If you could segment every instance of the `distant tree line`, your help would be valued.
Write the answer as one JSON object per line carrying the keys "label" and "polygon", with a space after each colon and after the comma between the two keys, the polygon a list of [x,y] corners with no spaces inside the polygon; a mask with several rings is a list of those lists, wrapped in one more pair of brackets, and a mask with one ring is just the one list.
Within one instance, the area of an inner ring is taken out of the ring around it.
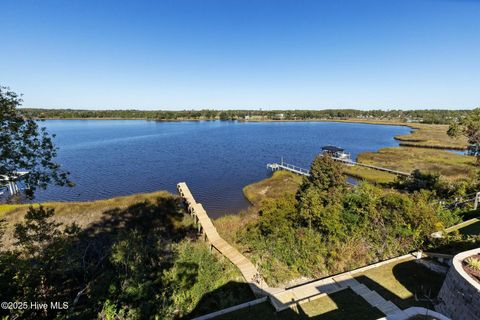
{"label": "distant tree line", "polygon": [[22,110],[29,116],[39,119],[83,119],[90,118],[107,119],[111,118],[120,119],[141,119],[164,120],[304,120],[327,119],[344,119],[348,118],[367,119],[378,119],[393,120],[403,122],[411,121],[436,124],[449,124],[454,120],[463,118],[470,112],[466,110],[377,110],[334,109],[316,110],[215,110],[211,109],[195,110],[170,111],[114,110],[85,110],[63,109],[45,109],[27,108]]}

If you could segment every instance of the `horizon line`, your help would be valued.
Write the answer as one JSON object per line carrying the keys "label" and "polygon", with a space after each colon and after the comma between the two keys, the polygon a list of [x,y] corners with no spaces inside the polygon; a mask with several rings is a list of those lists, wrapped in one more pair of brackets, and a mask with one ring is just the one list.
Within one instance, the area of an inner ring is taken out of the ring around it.
{"label": "horizon line", "polygon": [[348,110],[365,112],[372,111],[406,111],[470,111],[480,107],[480,105],[477,107],[458,108],[442,107],[436,107],[414,108],[410,109],[404,108],[369,108],[371,109],[361,108],[343,107],[337,108],[326,107],[312,108],[266,108],[262,107],[256,108],[225,108],[221,107],[217,108],[194,108],[172,109],[152,109],[130,108],[88,109],[90,108],[62,107],[32,107],[20,106],[19,109],[48,110],[61,110],[84,111],[130,111],[153,112],[173,112],[196,111],[260,111],[258,112],[267,111],[313,111]]}

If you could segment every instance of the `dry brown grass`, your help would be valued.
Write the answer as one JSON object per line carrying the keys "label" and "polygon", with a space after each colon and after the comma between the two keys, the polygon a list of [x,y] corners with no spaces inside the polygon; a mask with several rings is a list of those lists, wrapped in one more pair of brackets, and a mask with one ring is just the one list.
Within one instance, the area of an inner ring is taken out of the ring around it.
{"label": "dry brown grass", "polygon": [[393,182],[397,179],[396,175],[381,171],[367,168],[358,166],[344,166],[343,170],[345,174],[363,180],[373,183],[385,184]]}
{"label": "dry brown grass", "polygon": [[474,157],[455,154],[456,153],[441,150],[411,147],[401,147],[397,148],[385,148],[375,152],[369,152],[363,153],[358,156],[358,161],[362,163],[379,166],[406,172],[410,172],[416,169],[426,172],[438,173],[448,180],[452,181],[465,179],[474,174],[476,169]]}
{"label": "dry brown grass", "polygon": [[421,123],[408,123],[390,120],[372,119],[347,119],[345,120],[334,120],[338,122],[361,123],[383,125],[393,125],[406,126],[413,129],[410,134],[396,136],[395,139],[401,141],[399,145],[406,146],[428,148],[444,149],[465,150],[468,145],[466,138],[462,137],[458,138],[451,138],[447,133],[448,125],[425,124]]}
{"label": "dry brown grass", "polygon": [[248,209],[243,211],[238,214],[234,215],[228,215],[215,219],[213,222],[217,230],[222,238],[231,244],[235,246],[242,252],[242,248],[236,241],[236,235],[238,231],[245,228],[247,224],[251,222],[256,220],[258,216],[256,208],[252,207]]}
{"label": "dry brown grass", "polygon": [[413,124],[409,126],[415,129],[409,134],[396,136],[395,139],[399,140],[401,146],[408,146],[430,148],[465,150],[468,145],[466,138],[463,137],[459,138],[453,138],[447,135],[448,125],[439,125],[417,124]]}
{"label": "dry brown grass", "polygon": [[[416,169],[424,171],[439,173],[448,180],[458,180],[465,179],[476,171],[474,157],[464,156],[445,151],[442,149],[465,150],[468,145],[467,141],[465,137],[454,139],[447,135],[448,125],[440,125],[416,123],[407,123],[396,121],[371,119],[373,120],[354,119],[340,121],[339,122],[346,122],[363,123],[385,125],[398,125],[407,126],[413,129],[410,134],[397,136],[394,138],[400,141],[401,147],[395,148],[388,148],[382,149],[377,152],[361,153],[357,159],[359,162],[397,170],[406,172],[410,172]],[[387,183],[395,180],[395,176],[378,171],[357,167],[345,168],[345,172],[355,177],[378,183]]]}
{"label": "dry brown grass", "polygon": [[[49,202],[41,204],[45,207],[55,209],[55,213],[54,220],[67,225],[74,222],[82,228],[86,228],[93,223],[101,221],[105,212],[113,212],[114,209],[125,209],[133,205],[147,201],[153,202],[159,198],[168,198],[176,196],[164,191],[141,194],[87,202]],[[19,205],[0,205],[0,216],[6,220],[7,226],[5,234],[2,240],[2,248],[8,248],[13,242],[13,225],[21,222],[30,205],[24,204]],[[38,207],[38,204],[33,205]]]}
{"label": "dry brown grass", "polygon": [[243,192],[246,198],[255,206],[260,206],[263,201],[267,199],[277,199],[287,193],[295,193],[302,182],[302,177],[287,171],[276,171],[271,177],[249,185],[243,188]]}

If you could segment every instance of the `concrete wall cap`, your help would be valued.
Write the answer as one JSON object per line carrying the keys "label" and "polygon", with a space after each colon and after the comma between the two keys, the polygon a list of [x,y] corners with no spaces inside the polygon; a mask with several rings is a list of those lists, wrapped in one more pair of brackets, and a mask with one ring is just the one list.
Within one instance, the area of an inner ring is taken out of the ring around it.
{"label": "concrete wall cap", "polygon": [[462,252],[454,256],[453,261],[453,266],[458,273],[470,284],[479,292],[480,292],[480,283],[478,282],[474,279],[468,274],[467,274],[463,268],[463,261],[467,258],[473,255],[479,254],[480,252],[480,248],[476,248],[471,250]]}

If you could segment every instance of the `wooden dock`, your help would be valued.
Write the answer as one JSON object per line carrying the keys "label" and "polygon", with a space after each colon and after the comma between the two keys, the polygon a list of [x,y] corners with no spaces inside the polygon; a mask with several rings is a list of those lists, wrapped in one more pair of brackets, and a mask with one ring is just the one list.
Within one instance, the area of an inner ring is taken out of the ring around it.
{"label": "wooden dock", "polygon": [[359,166],[380,171],[382,171],[393,174],[399,176],[407,176],[405,177],[411,176],[411,173],[404,172],[386,168],[360,163],[352,160],[348,160],[332,157],[333,160],[339,162],[343,163],[347,165]]}
{"label": "wooden dock", "polygon": [[[358,166],[365,167],[371,169],[382,171],[393,174],[399,176],[407,176],[405,177],[411,176],[411,173],[404,172],[386,168],[379,167],[377,166],[360,163],[355,161],[338,158],[332,157],[333,160],[351,166]],[[309,170],[296,166],[292,164],[285,163],[283,160],[279,163],[268,163],[267,168],[273,170],[271,171],[284,170],[289,171],[301,175],[306,176],[310,176]]]}
{"label": "wooden dock", "polygon": [[289,171],[300,175],[306,176],[310,176],[310,174],[309,170],[296,166],[295,165],[286,163],[282,160],[281,163],[271,163],[267,164],[267,168],[271,169],[272,171],[283,170]]}
{"label": "wooden dock", "polygon": [[253,263],[249,260],[236,249],[223,239],[218,233],[210,218],[201,204],[196,202],[188,187],[185,182],[177,183],[177,189],[180,195],[183,199],[185,203],[187,211],[192,215],[198,228],[198,230],[203,236],[205,241],[209,242],[211,250],[213,247],[220,253],[231,261],[240,271],[256,296],[264,296],[279,290],[275,288],[270,288],[263,279]]}

